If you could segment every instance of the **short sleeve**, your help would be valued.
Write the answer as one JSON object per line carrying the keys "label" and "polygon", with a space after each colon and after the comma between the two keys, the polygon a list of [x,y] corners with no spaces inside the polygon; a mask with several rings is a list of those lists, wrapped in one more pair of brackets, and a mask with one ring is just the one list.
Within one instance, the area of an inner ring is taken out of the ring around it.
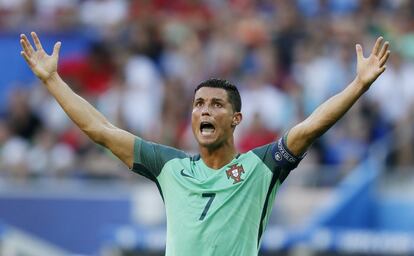
{"label": "short sleeve", "polygon": [[277,142],[273,144],[271,152],[272,156],[272,158],[278,166],[279,166],[283,169],[288,170],[292,170],[297,167],[301,160],[305,157],[306,153],[300,156],[295,156],[288,148],[286,143],[287,135],[286,133],[286,135],[279,139]]}
{"label": "short sleeve", "polygon": [[167,146],[147,141],[140,138],[136,136],[134,144],[134,162],[133,166],[131,170],[148,178],[156,182],[156,179],[161,172],[165,164],[172,159],[177,158],[183,158],[187,157],[187,154],[177,149]]}
{"label": "short sleeve", "polygon": [[282,181],[286,178],[290,171],[297,167],[300,161],[304,158],[305,154],[301,156],[296,156],[290,152],[286,145],[286,135],[277,141],[254,149],[252,150],[274,174],[278,176],[281,181]]}

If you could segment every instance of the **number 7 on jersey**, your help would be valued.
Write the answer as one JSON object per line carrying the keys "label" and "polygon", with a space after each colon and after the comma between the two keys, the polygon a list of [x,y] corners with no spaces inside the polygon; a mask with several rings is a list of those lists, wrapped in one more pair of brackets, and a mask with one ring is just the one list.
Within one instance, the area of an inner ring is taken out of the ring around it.
{"label": "number 7 on jersey", "polygon": [[209,197],[209,199],[199,219],[201,222],[204,219],[214,199],[216,194],[214,193],[204,193],[203,192],[202,197]]}

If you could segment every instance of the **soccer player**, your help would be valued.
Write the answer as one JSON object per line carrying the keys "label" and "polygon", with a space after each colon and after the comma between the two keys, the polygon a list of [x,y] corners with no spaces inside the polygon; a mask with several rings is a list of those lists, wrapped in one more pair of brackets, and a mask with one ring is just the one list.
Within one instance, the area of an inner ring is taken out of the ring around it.
{"label": "soccer player", "polygon": [[20,42],[23,48],[22,55],[32,70],[77,126],[95,142],[108,148],[133,171],[153,180],[158,187],[165,204],[167,220],[167,235],[166,256],[220,255],[258,255],[261,237],[268,220],[276,192],[291,170],[297,166],[310,145],[340,119],[386,68],[385,64],[389,56],[389,42],[383,43],[383,37],[378,38],[369,57],[365,58],[360,45],[356,44],[357,64],[357,73],[355,78],[345,89],[322,104],[305,120],[292,128],[281,138],[273,143],[256,148],[244,154],[238,154],[235,148],[233,134],[236,127],[242,120],[240,95],[236,87],[227,81],[218,79],[212,79],[202,82],[195,90],[192,108],[192,129],[199,146],[199,154],[194,156],[188,155],[180,150],[146,141],[114,126],[90,104],[73,92],[59,76],[57,69],[60,41],[55,44],[52,55],[46,54],[36,34],[32,32],[35,49],[25,35],[21,35]]}

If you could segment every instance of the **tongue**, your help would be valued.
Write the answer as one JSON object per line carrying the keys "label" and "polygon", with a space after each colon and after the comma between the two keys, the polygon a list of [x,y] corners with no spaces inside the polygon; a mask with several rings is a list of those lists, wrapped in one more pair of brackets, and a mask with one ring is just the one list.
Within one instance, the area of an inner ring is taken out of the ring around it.
{"label": "tongue", "polygon": [[201,133],[204,135],[208,135],[213,133],[215,129],[213,128],[202,128]]}

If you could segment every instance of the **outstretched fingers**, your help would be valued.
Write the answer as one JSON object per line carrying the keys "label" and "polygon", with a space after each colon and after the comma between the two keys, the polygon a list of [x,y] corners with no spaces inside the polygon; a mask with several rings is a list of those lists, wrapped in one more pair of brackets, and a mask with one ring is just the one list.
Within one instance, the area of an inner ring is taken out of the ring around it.
{"label": "outstretched fingers", "polygon": [[20,38],[20,43],[23,49],[29,56],[33,54],[34,52],[34,50],[32,46],[25,35],[23,34],[21,34]]}
{"label": "outstretched fingers", "polygon": [[30,67],[33,67],[34,65],[33,60],[29,57],[25,51],[21,51],[20,53],[22,57],[23,57]]}
{"label": "outstretched fingers", "polygon": [[360,44],[356,44],[356,52],[358,60],[359,61],[363,59],[364,58],[363,53],[362,46]]}
{"label": "outstretched fingers", "polygon": [[385,54],[381,57],[380,62],[380,67],[386,66],[385,65],[385,64],[387,61],[390,55],[390,51],[388,49]]}
{"label": "outstretched fingers", "polygon": [[31,57],[34,52],[34,50],[27,38],[24,34],[21,34],[20,37],[20,43],[23,49],[24,50],[20,52],[21,56],[23,57],[30,67],[33,67],[34,65],[33,61]]}
{"label": "outstretched fingers", "polygon": [[372,51],[372,54],[376,56],[379,56],[380,51],[383,40],[383,37],[381,36],[378,38],[377,39]]}
{"label": "outstretched fingers", "polygon": [[41,43],[36,33],[35,32],[31,32],[31,35],[35,44],[37,50],[43,50],[42,44]]}
{"label": "outstretched fingers", "polygon": [[380,74],[381,73],[385,71],[385,64],[387,61],[390,55],[390,51],[388,50],[389,46],[389,42],[387,41],[386,40],[384,44],[383,41],[383,37],[380,37],[377,39],[372,51],[372,55],[376,56],[379,60],[379,66],[381,70]]}
{"label": "outstretched fingers", "polygon": [[53,50],[52,56],[58,56],[60,51],[61,44],[60,40],[59,42],[55,43]]}
{"label": "outstretched fingers", "polygon": [[382,46],[380,53],[379,52],[378,56],[380,59],[386,54],[389,47],[389,43],[387,40]]}

